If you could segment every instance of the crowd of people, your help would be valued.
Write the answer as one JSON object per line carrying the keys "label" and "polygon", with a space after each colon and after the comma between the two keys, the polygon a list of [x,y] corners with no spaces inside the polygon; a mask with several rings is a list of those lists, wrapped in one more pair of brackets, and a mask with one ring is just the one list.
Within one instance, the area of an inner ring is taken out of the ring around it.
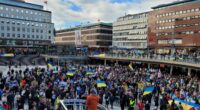
{"label": "crowd of people", "polygon": [[199,63],[200,59],[199,60],[200,56],[200,52],[199,51],[193,52],[185,52],[182,50],[183,51],[179,51],[177,50],[176,52],[172,53],[173,52],[163,53],[157,53],[153,51],[149,50],[119,50],[113,51],[115,50],[106,52],[105,53],[110,56],[121,57],[126,57],[141,58],[158,59],[165,60],[169,60],[178,61],[194,63]]}
{"label": "crowd of people", "polygon": [[[24,109],[24,106],[27,105],[29,110],[49,110],[53,109],[60,110],[59,100],[66,99],[86,99],[86,110],[97,110],[92,103],[92,106],[89,102],[89,100],[97,105],[97,103],[101,104],[110,109],[114,110],[116,106],[120,106],[121,110],[133,110],[137,108],[137,110],[150,110],[153,106],[155,110],[159,109],[162,110],[184,110],[184,106],[183,103],[175,103],[177,99],[199,105],[200,94],[199,83],[199,79],[194,77],[186,76],[174,76],[167,73],[158,69],[138,67],[134,67],[131,69],[127,66],[116,65],[116,66],[91,65],[75,64],[69,64],[65,67],[59,67],[37,68],[31,69],[28,67],[24,70],[17,70],[10,68],[7,74],[0,74],[0,97],[2,104],[0,106],[6,110],[17,109]],[[147,87],[154,87],[154,89],[151,93],[144,95],[144,89]],[[99,87],[96,81],[102,81],[106,83],[106,87]],[[188,110],[200,110],[200,108],[196,107],[192,107]],[[93,100],[90,96],[94,96],[97,97]],[[91,72],[91,74],[87,74],[87,70]],[[66,74],[69,72],[74,74]]]}

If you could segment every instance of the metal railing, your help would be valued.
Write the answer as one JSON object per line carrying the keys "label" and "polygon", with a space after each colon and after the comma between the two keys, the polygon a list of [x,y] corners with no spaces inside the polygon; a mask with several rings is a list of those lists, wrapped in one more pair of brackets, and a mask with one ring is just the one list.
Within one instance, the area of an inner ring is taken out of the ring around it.
{"label": "metal railing", "polygon": [[[85,105],[85,100],[79,99],[67,99],[63,100],[60,100],[61,108],[61,110],[86,110]],[[104,106],[99,104],[98,106],[98,110],[107,110],[105,106],[104,108]]]}
{"label": "metal railing", "polygon": [[[121,58],[126,58],[139,59],[152,60],[156,60],[171,61],[182,62],[196,64],[200,64],[200,56],[194,57],[195,56],[177,55],[161,55],[153,54],[141,55],[125,54],[112,54],[108,53],[104,55],[106,56],[105,57]],[[90,55],[93,56],[97,56],[95,55]]]}

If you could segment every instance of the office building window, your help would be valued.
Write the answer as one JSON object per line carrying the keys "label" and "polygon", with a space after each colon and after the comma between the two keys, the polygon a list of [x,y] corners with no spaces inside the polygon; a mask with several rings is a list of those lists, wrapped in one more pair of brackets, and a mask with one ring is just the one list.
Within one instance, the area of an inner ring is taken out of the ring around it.
{"label": "office building window", "polygon": [[187,13],[190,13],[191,11],[192,10],[187,10]]}
{"label": "office building window", "polygon": [[17,31],[20,31],[20,28],[18,26]]}
{"label": "office building window", "polygon": [[10,31],[10,27],[8,25],[7,30],[8,31]]}
{"label": "office building window", "polygon": [[13,39],[15,36],[15,34],[12,34]]}
{"label": "office building window", "polygon": [[4,26],[1,26],[1,30],[3,31],[4,30]]}
{"label": "office building window", "polygon": [[32,39],[36,38],[34,37],[36,36],[32,35]]}
{"label": "office building window", "polygon": [[22,31],[25,32],[25,28],[22,28]]}
{"label": "office building window", "polygon": [[20,34],[17,34],[17,37],[20,38]]}
{"label": "office building window", "polygon": [[30,35],[27,35],[27,38],[30,38]]}
{"label": "office building window", "polygon": [[1,33],[1,37],[4,37],[4,33]]}
{"label": "office building window", "polygon": [[23,38],[25,38],[25,34],[23,34]]}
{"label": "office building window", "polygon": [[7,37],[10,37],[10,33],[7,33]]}
{"label": "office building window", "polygon": [[15,31],[15,27],[12,27],[12,31]]}

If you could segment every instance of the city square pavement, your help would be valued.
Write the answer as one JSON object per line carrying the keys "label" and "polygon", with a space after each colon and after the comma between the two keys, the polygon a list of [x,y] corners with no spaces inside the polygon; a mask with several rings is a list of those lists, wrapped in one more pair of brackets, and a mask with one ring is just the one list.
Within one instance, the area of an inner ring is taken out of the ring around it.
{"label": "city square pavement", "polygon": [[[9,70],[8,66],[0,66],[0,72],[2,72],[4,77],[6,77],[6,75]],[[11,69],[18,70],[22,69],[20,70],[24,71],[27,67],[27,66],[20,66],[22,67],[17,66],[19,67],[11,66]],[[114,107],[113,109],[110,108],[110,104],[108,110],[122,110],[120,108],[120,104],[116,103],[115,102]],[[36,67],[45,68],[45,69],[48,67],[44,66],[28,66],[29,69],[35,68]],[[151,110],[155,110],[154,102],[152,98],[151,109]],[[27,102],[24,106],[24,110],[28,110],[28,105]],[[134,110],[138,110],[136,105]],[[128,110],[128,108],[125,108],[125,110]],[[15,107],[17,106],[15,105],[14,105]],[[2,103],[1,101],[0,104]]]}

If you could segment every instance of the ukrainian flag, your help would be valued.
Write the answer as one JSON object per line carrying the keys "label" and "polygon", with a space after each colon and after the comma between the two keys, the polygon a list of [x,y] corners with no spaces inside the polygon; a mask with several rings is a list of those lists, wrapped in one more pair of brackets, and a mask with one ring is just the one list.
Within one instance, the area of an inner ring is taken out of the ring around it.
{"label": "ukrainian flag", "polygon": [[88,75],[90,75],[94,73],[90,70],[89,70],[85,73]]}
{"label": "ukrainian flag", "polygon": [[72,71],[68,71],[67,74],[67,76],[74,76],[74,72]]}
{"label": "ukrainian flag", "polygon": [[173,60],[171,61],[175,60],[175,57],[170,57],[170,60]]}
{"label": "ukrainian flag", "polygon": [[0,54],[1,57],[14,57],[14,54],[12,53],[8,53],[4,54]]}
{"label": "ukrainian flag", "polygon": [[198,97],[198,101],[200,104],[200,97]]}
{"label": "ukrainian flag", "polygon": [[[176,104],[179,104],[180,101],[182,106],[183,106],[184,110],[191,110],[189,109],[193,107],[198,109],[199,110],[200,109],[200,105],[192,103],[193,102],[187,102],[183,100],[181,100],[177,98],[174,99],[174,100]],[[170,105],[172,102],[172,100],[167,101],[169,102]]]}
{"label": "ukrainian flag", "polygon": [[72,67],[71,70],[77,70],[77,68],[76,67]]}
{"label": "ukrainian flag", "polygon": [[105,54],[97,54],[99,55],[94,55],[100,58],[103,58],[107,55]]}
{"label": "ukrainian flag", "polygon": [[48,65],[48,67],[53,68],[51,67],[55,67],[55,66],[52,62],[50,62],[46,65]]}
{"label": "ukrainian flag", "polygon": [[103,81],[96,80],[98,81],[95,82],[97,83],[97,87],[101,88],[102,87],[106,87],[107,86],[105,82]]}
{"label": "ukrainian flag", "polygon": [[131,70],[133,70],[132,64],[131,62],[128,66],[130,69]]}
{"label": "ukrainian flag", "polygon": [[153,92],[154,88],[153,86],[149,87],[146,87],[144,90],[143,96],[146,95],[147,95]]}

